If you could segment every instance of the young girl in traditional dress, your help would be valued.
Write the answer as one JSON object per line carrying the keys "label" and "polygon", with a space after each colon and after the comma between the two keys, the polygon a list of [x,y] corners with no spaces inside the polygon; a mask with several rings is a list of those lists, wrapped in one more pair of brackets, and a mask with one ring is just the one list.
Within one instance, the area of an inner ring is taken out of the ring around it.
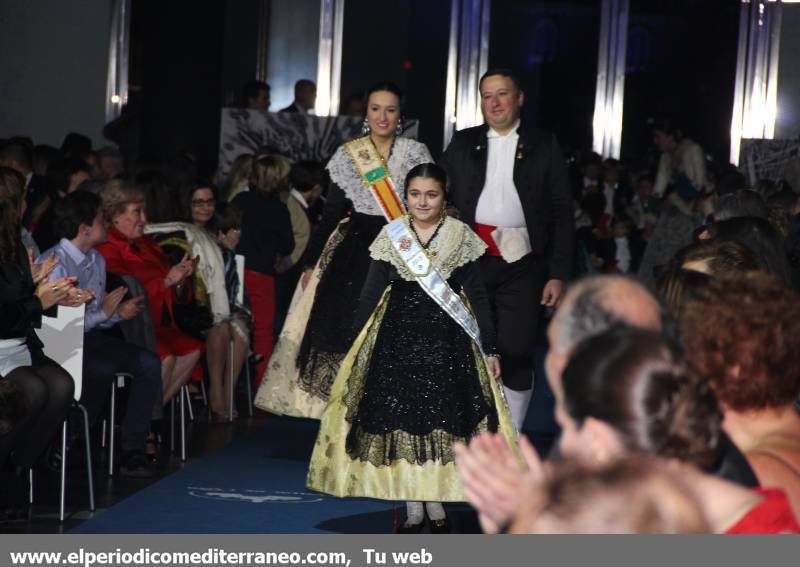
{"label": "young girl in traditional dress", "polygon": [[453,442],[468,440],[482,431],[499,431],[512,445],[516,438],[498,382],[500,366],[488,299],[477,263],[487,246],[466,224],[445,215],[447,181],[445,171],[435,164],[425,163],[412,168],[404,181],[408,214],[385,225],[370,248],[372,260],[354,323],[360,331],[336,376],[314,451],[307,480],[310,488],[342,497],[354,496],[407,501],[407,519],[397,532],[414,534],[423,528],[426,507],[433,534],[450,531],[441,502],[465,500],[454,466]]}

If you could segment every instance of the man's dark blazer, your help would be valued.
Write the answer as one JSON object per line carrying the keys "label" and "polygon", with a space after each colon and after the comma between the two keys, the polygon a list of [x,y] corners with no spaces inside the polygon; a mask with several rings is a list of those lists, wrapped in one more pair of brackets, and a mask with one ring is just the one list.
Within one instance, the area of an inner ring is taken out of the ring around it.
{"label": "man's dark blazer", "polygon": [[296,102],[294,102],[287,107],[280,110],[278,111],[281,113],[301,113],[300,109]]}
{"label": "man's dark blazer", "polygon": [[[518,129],[519,139],[515,155],[514,180],[521,201],[533,252],[539,254],[547,254],[549,259],[548,279],[568,280],[571,276],[574,252],[574,208],[567,170],[559,144],[554,135],[526,126],[523,121]],[[485,182],[488,156],[488,125],[484,125],[457,131],[440,161],[449,177],[451,203],[459,210],[461,220],[471,226],[475,224],[476,207]]]}

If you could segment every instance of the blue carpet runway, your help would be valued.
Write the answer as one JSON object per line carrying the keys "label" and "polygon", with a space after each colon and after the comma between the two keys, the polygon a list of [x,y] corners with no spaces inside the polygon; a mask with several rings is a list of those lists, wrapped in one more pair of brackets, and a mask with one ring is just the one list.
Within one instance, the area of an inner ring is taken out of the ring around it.
{"label": "blue carpet runway", "polygon": [[[138,492],[75,527],[70,533],[351,533],[393,533],[396,514],[399,522],[405,519],[405,504],[368,499],[340,499],[305,489],[305,479],[309,460],[319,425],[317,421],[274,416],[247,436],[236,439],[228,446],[206,457],[192,461],[187,466]],[[456,533],[480,533],[475,512],[466,504],[445,506]],[[543,448],[547,451],[554,437],[545,435]],[[534,443],[542,453],[541,439],[533,438]],[[539,394],[545,390],[537,386]]]}
{"label": "blue carpet runway", "polygon": [[[341,499],[309,491],[304,486],[308,463],[319,422],[289,418],[273,418],[249,437],[237,440],[227,447],[205,458],[192,462],[179,471],[135,494],[75,528],[71,533],[383,533],[391,533],[394,525],[393,503],[367,499]],[[404,518],[403,504],[397,512]]]}

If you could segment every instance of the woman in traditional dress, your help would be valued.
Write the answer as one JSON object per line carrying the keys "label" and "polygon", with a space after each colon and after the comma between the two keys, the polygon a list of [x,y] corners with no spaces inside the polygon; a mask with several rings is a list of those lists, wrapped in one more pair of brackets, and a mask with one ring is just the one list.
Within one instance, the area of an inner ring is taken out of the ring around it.
{"label": "woman in traditional dress", "polygon": [[381,83],[368,90],[364,130],[367,135],[344,144],[336,151],[327,166],[331,179],[322,221],[312,237],[303,260],[306,267],[301,283],[302,295],[290,311],[255,401],[257,407],[274,413],[319,419],[325,407],[333,380],[345,355],[353,341],[352,323],[361,289],[369,268],[369,246],[385,223],[403,215],[404,211],[400,196],[403,192],[403,181],[410,168],[433,160],[424,144],[401,136],[402,96],[398,87],[390,83]]}
{"label": "woman in traditional dress", "polygon": [[336,377],[312,457],[307,483],[310,488],[342,497],[355,496],[407,501],[407,521],[396,530],[401,534],[421,531],[426,507],[433,534],[450,530],[441,502],[465,500],[454,466],[453,443],[465,441],[483,431],[498,431],[512,445],[517,438],[498,384],[500,366],[489,304],[478,262],[487,246],[466,224],[444,215],[446,175],[441,167],[428,162],[410,170],[405,185],[409,214],[386,225],[369,249],[373,259],[362,293],[355,322],[360,330]]}

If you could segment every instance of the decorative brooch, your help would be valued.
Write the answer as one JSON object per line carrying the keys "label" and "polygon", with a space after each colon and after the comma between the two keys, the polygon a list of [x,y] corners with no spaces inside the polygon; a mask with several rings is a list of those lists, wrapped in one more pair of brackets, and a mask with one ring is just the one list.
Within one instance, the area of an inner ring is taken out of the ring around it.
{"label": "decorative brooch", "polygon": [[405,236],[400,239],[399,244],[399,249],[404,252],[406,252],[410,249],[412,245],[412,241],[411,238]]}

